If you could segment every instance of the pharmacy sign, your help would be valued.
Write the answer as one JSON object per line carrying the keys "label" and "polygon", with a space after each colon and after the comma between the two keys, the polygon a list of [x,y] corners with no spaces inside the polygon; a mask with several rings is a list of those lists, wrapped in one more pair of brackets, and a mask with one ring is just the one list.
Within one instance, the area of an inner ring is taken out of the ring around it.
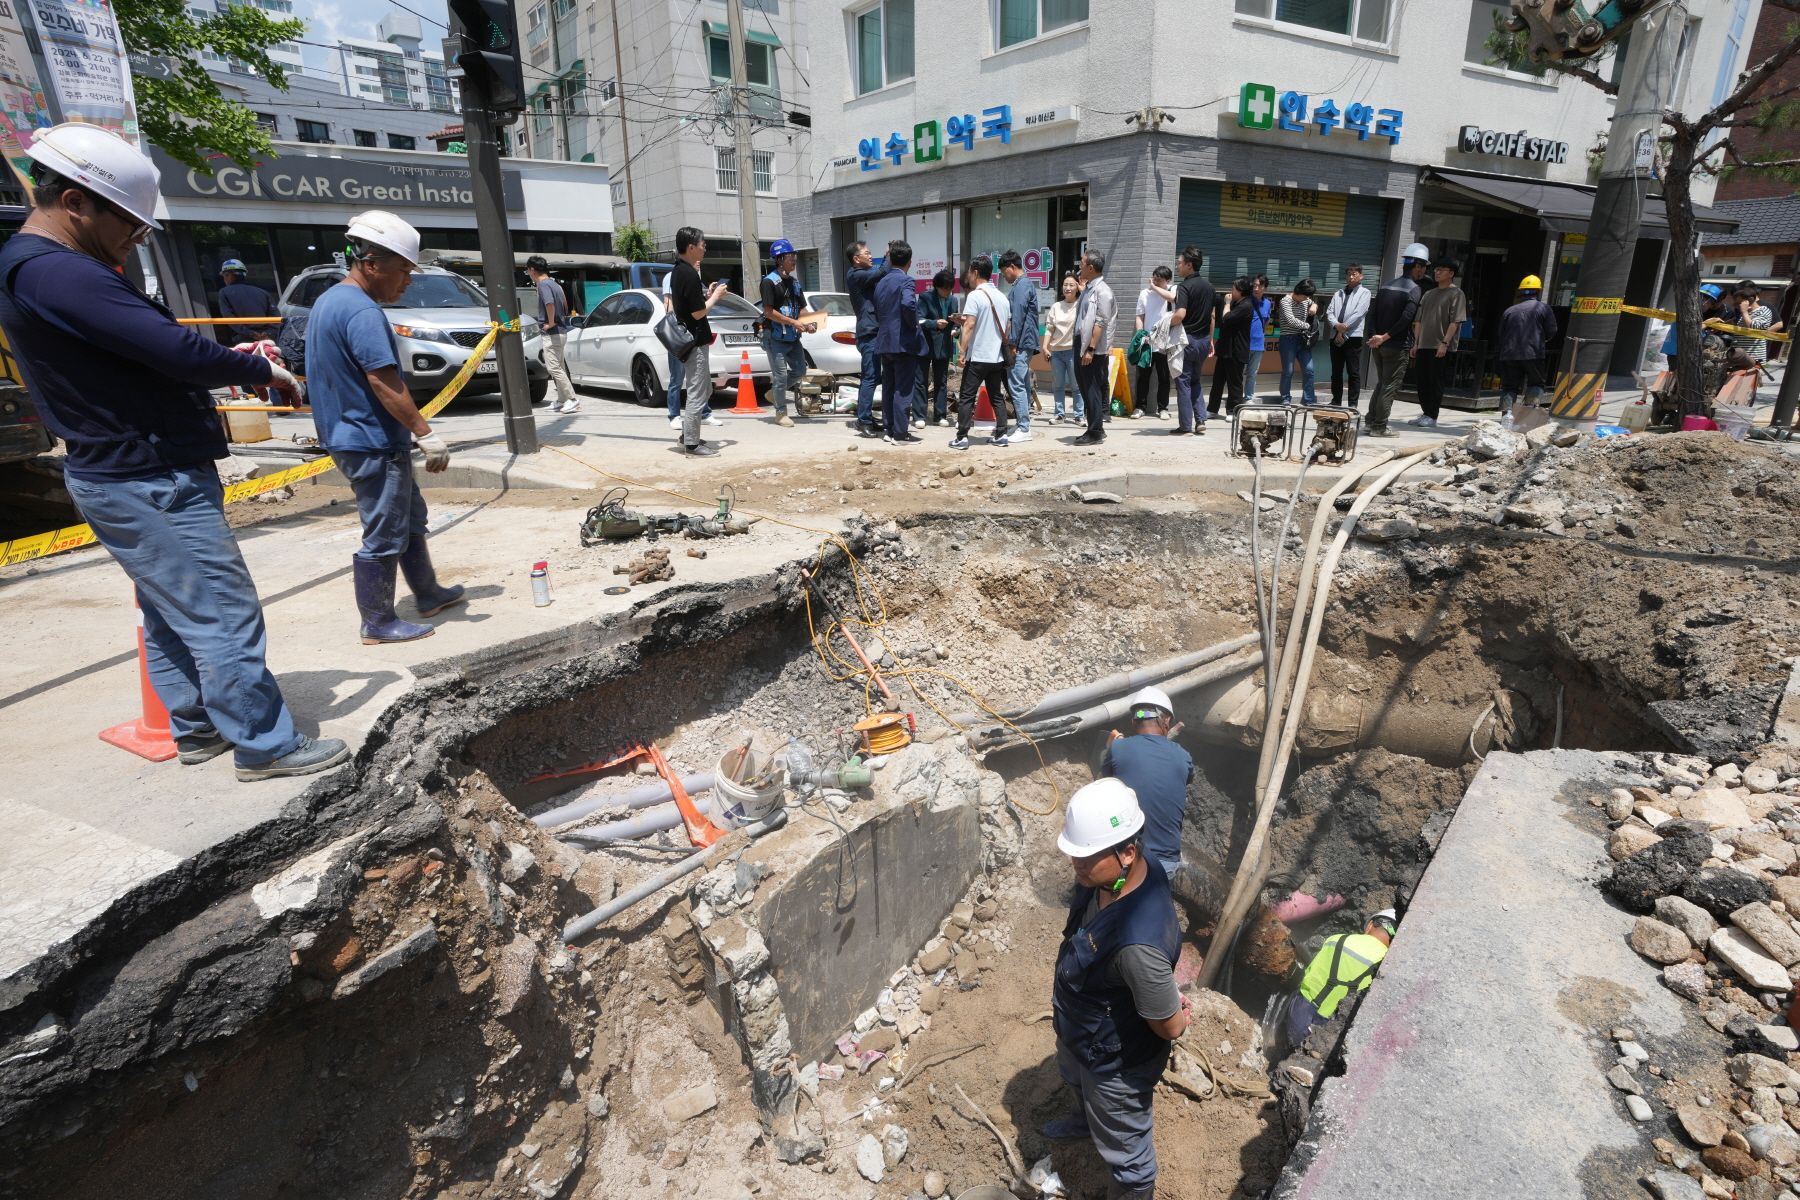
{"label": "pharmacy sign", "polygon": [[1241,88],[1238,110],[1240,127],[1264,130],[1272,129],[1276,108],[1276,91],[1274,86],[1254,83],[1245,83]]}

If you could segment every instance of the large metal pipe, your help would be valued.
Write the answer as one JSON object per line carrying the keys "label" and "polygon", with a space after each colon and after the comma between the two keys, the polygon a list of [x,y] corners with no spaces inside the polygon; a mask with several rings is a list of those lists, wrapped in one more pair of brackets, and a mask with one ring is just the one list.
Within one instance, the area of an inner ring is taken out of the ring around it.
{"label": "large metal pipe", "polygon": [[[1117,720],[1129,711],[1129,695],[1122,695],[1078,712],[1044,722],[1027,730],[1042,738],[1060,737],[1099,727]],[[1162,688],[1172,699],[1199,688],[1255,670],[1264,660],[1259,649],[1243,657],[1207,665],[1164,683]],[[995,750],[1024,742],[1007,726],[995,726],[983,731],[995,740],[981,747],[985,750]],[[1248,635],[1247,641],[1257,641],[1257,635]]]}
{"label": "large metal pipe", "polygon": [[[602,808],[621,806],[632,808],[642,808],[672,800],[672,794],[666,782],[660,781],[630,791],[621,796],[609,795],[585,798],[535,816],[532,821],[541,828],[552,828],[586,816]],[[714,787],[714,773],[707,772],[682,777],[682,788],[691,796]]]}
{"label": "large metal pipe", "polygon": [[[637,816],[606,824],[565,831],[556,835],[558,840],[578,845],[585,841],[604,840],[638,839],[681,825],[683,820],[678,806],[670,803],[652,807]],[[701,813],[710,817],[714,810],[714,797],[700,797],[693,801]]]}

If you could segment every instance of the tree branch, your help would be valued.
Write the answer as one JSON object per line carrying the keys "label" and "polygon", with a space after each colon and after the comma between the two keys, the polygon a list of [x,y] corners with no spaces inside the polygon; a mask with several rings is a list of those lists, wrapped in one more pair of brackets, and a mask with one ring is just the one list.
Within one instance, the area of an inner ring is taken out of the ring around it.
{"label": "tree branch", "polygon": [[1550,63],[1552,68],[1565,75],[1579,79],[1609,95],[1618,96],[1618,86],[1604,79],[1594,72],[1585,68],[1567,66],[1556,63]]}

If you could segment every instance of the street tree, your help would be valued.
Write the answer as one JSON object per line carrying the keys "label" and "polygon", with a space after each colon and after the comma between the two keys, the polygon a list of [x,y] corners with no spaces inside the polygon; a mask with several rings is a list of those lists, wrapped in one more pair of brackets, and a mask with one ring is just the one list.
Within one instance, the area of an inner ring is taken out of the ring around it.
{"label": "street tree", "polygon": [[202,17],[183,0],[116,0],[114,11],[127,50],[170,59],[176,67],[174,79],[133,78],[140,131],[145,138],[188,167],[209,174],[220,155],[248,170],[271,148],[271,139],[248,107],[226,99],[197,56],[203,50],[242,64],[280,90],[288,88],[284,69],[267,55],[269,47],[303,36],[306,28],[304,20],[273,20],[263,9],[238,2]]}

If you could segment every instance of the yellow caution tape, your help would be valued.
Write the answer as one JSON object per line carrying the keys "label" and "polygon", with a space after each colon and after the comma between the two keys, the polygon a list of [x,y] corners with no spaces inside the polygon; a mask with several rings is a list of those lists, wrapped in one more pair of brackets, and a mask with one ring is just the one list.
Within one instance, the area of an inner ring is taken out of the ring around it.
{"label": "yellow caution tape", "polygon": [[1599,315],[1615,315],[1621,312],[1623,307],[1623,298],[1575,297],[1571,309],[1572,313]]}
{"label": "yellow caution tape", "polygon": [[[100,539],[87,524],[75,526],[0,543],[0,565],[10,565],[95,543]],[[328,455],[291,468],[229,485],[224,489],[223,502],[228,504],[251,498],[327,472],[336,466]],[[489,331],[477,345],[461,369],[420,412],[428,420],[452,401],[473,375],[478,365],[492,347],[501,326],[489,322]],[[520,325],[516,318],[504,327],[518,332]]]}
{"label": "yellow caution tape", "polygon": [[[1790,334],[1758,330],[1721,321],[1715,318],[1702,322],[1706,328],[1734,336],[1751,337],[1769,341],[1788,342],[1792,340]],[[1619,312],[1672,322],[1678,319],[1678,315],[1672,311],[1628,305],[1621,305]]]}

